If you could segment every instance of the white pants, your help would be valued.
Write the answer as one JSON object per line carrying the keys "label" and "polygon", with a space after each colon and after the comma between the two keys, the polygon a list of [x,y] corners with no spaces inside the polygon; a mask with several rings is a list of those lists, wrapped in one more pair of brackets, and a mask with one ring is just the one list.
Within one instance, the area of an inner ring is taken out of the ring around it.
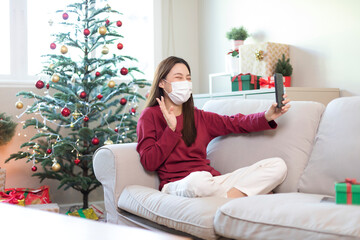
{"label": "white pants", "polygon": [[235,188],[249,196],[269,193],[277,186],[283,182],[287,173],[287,167],[284,161],[280,158],[268,158],[260,161],[250,166],[238,169],[231,173],[213,177],[208,171],[201,171],[193,172],[186,177],[178,181],[172,182],[165,184],[161,191],[164,193],[191,198],[196,197],[207,197],[214,196],[227,197],[227,193],[230,189]]}

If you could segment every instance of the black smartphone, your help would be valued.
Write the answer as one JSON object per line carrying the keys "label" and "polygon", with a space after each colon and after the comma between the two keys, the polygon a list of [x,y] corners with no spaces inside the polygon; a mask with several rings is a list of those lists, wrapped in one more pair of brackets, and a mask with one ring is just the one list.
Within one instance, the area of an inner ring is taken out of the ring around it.
{"label": "black smartphone", "polygon": [[283,77],[282,74],[278,73],[276,73],[274,74],[275,90],[275,95],[278,109],[284,106],[285,105],[281,102],[284,101],[283,95],[284,95]]}

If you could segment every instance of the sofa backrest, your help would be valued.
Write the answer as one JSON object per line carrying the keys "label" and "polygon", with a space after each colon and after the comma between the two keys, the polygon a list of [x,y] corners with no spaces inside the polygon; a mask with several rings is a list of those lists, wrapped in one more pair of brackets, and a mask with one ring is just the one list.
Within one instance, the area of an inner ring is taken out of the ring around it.
{"label": "sofa backrest", "polygon": [[328,104],[321,120],[318,132],[316,136],[314,147],[310,157],[309,162],[299,183],[299,192],[314,193],[328,195],[335,195],[334,183],[343,181],[347,178],[355,178],[360,182],[360,96],[354,97],[344,97],[335,99]]}
{"label": "sofa backrest", "polygon": [[[311,152],[321,116],[325,108],[323,104],[312,102],[297,102],[293,101],[290,109],[287,113],[276,120],[278,124],[278,129],[246,134],[232,134],[216,138],[208,144],[208,159],[210,159],[212,166],[223,174],[230,172],[242,167],[248,166],[260,160],[272,157],[280,157],[286,162],[288,169],[288,173],[285,180],[274,192],[292,192],[297,191],[298,183],[300,177],[308,161]],[[266,100],[253,100],[228,99],[224,100],[210,100],[204,105],[203,110],[208,111],[215,112],[222,115],[233,115],[237,113],[248,114],[267,110],[274,101]]]}

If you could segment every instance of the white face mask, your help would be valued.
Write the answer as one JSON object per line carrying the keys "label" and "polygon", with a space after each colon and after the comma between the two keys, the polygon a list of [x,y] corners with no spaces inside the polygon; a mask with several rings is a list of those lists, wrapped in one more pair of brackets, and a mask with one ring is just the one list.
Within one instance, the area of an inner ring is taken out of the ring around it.
{"label": "white face mask", "polygon": [[166,82],[172,85],[172,90],[169,94],[164,87],[164,90],[175,105],[180,105],[186,102],[190,98],[192,91],[192,82],[186,80],[184,81],[178,81],[170,83],[164,79]]}

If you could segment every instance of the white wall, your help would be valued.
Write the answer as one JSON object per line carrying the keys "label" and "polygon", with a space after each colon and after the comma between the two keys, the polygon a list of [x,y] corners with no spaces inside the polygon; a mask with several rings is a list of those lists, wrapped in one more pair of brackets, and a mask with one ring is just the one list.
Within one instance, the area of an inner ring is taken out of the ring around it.
{"label": "white wall", "polygon": [[208,92],[208,73],[225,72],[225,54],[232,47],[224,35],[233,27],[244,25],[253,36],[244,43],[250,43],[267,41],[290,44],[290,60],[294,68],[292,86],[299,87],[332,87],[341,88],[341,96],[360,95],[360,75],[359,71],[360,41],[360,1],[355,0],[247,0],[199,0],[199,69],[201,82],[199,92],[204,93]]}

